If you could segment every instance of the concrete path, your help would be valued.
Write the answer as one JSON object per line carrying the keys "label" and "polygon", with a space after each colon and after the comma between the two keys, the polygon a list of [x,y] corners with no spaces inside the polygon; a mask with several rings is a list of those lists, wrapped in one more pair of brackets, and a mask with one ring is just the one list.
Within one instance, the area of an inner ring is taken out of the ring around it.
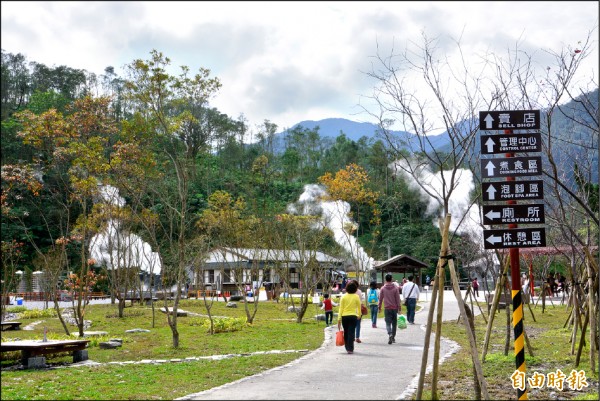
{"label": "concrete path", "polygon": [[[336,347],[334,337],[337,326],[325,328],[325,340],[320,348],[286,365],[271,370],[211,389],[179,398],[185,400],[297,400],[400,399],[407,398],[416,391],[423,352],[425,330],[431,298],[431,293],[422,293],[419,301],[423,308],[415,316],[415,324],[397,332],[396,343],[389,345],[384,319],[378,319],[377,328],[371,328],[370,318],[366,316],[362,319],[361,334],[362,343],[355,345],[354,354],[347,354],[344,347]],[[444,291],[444,302],[443,319],[456,321],[460,313],[456,299],[452,291]],[[442,362],[458,349],[458,344],[442,338],[440,353]],[[433,357],[434,336],[432,334],[428,356],[428,371],[430,370]],[[479,309],[475,307],[475,313],[479,315]]]}

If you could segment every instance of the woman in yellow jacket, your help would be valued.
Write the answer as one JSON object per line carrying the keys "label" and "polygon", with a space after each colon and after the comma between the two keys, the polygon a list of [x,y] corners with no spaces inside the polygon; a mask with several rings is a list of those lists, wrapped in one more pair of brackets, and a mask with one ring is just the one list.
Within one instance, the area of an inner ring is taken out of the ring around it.
{"label": "woman in yellow jacket", "polygon": [[354,350],[355,331],[358,319],[361,315],[361,301],[359,297],[356,293],[358,289],[357,285],[353,280],[346,285],[346,294],[341,297],[338,315],[338,330],[340,330],[343,325],[345,348],[348,354],[352,354]]}

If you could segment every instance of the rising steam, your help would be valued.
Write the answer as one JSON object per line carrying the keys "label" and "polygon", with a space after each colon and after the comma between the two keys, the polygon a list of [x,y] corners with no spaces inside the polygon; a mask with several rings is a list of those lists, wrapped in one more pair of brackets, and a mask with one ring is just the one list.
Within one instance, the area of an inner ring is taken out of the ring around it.
{"label": "rising steam", "polygon": [[315,184],[309,184],[304,186],[304,191],[297,202],[288,206],[288,211],[293,214],[314,215],[321,217],[321,224],[332,230],[336,242],[349,252],[354,262],[357,263],[361,271],[367,271],[371,269],[373,265],[373,258],[369,257],[352,233],[357,228],[357,224],[349,217],[350,213],[350,205],[346,202],[340,200],[332,201],[322,201],[327,198],[327,193],[323,186]]}

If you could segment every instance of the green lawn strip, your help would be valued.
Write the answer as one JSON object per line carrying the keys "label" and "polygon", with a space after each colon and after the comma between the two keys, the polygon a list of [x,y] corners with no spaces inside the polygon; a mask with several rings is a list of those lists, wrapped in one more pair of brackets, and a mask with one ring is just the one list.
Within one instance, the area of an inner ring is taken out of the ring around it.
{"label": "green lawn strip", "polygon": [[[583,352],[579,367],[575,367],[576,355],[570,355],[571,346],[570,342],[571,328],[563,328],[570,309],[565,306],[558,306],[546,309],[545,313],[541,313],[541,308],[533,309],[537,322],[534,322],[528,309],[525,309],[524,324],[535,357],[531,356],[526,345],[525,351],[526,375],[527,379],[536,371],[541,374],[555,373],[559,368],[566,376],[573,370],[584,370],[589,386],[579,391],[569,389],[566,382],[562,391],[546,386],[539,389],[528,387],[529,399],[551,399],[551,393],[555,392],[565,399],[587,399],[591,396],[598,400],[598,373],[592,373],[589,358],[589,330],[587,344]],[[452,321],[443,323],[442,336],[456,342],[461,346],[460,350],[440,366],[438,381],[438,398],[446,400],[474,399],[474,376],[469,345],[463,322]],[[515,370],[514,343],[512,325],[510,327],[510,336],[508,354],[504,355],[506,332],[507,328],[505,311],[501,310],[495,317],[486,360],[482,365],[490,399],[515,399],[518,391],[512,388],[511,376]],[[480,315],[476,320],[476,337],[480,357],[487,325]],[[431,374],[426,374],[423,399],[431,399]]]}
{"label": "green lawn strip", "polygon": [[1,400],[67,400],[71,399],[88,400],[136,400],[173,399],[212,388],[227,383],[285,364],[305,354],[302,353],[288,353],[238,357],[219,360],[204,360],[189,362],[170,362],[158,364],[135,364],[121,365],[109,364],[38,370],[6,371],[1,372],[2,385]]}
{"label": "green lawn strip", "polygon": [[[155,327],[152,327],[152,309],[147,307],[127,307],[123,318],[117,318],[116,305],[93,305],[87,308],[86,318],[92,322],[92,326],[86,331],[104,331],[109,333],[100,337],[90,337],[89,359],[98,362],[165,359],[208,356],[215,355],[249,353],[257,351],[315,349],[322,345],[324,322],[318,322],[313,318],[315,311],[309,312],[303,323],[295,323],[295,314],[286,311],[286,307],[283,303],[265,302],[260,304],[255,320],[251,325],[244,323],[241,330],[210,335],[204,327],[197,324],[205,318],[191,315],[184,317],[178,317],[179,347],[173,348],[172,334],[164,313],[156,311]],[[31,330],[7,331],[2,333],[2,341],[14,339],[42,339],[44,327],[48,330],[47,338],[52,339],[67,339],[58,318],[19,319],[23,326],[42,320]],[[226,308],[224,302],[213,304],[212,315],[246,319],[242,303],[236,308]],[[182,302],[181,308],[189,312],[206,315],[206,311],[201,300],[189,300]],[[97,343],[118,337],[123,340],[123,346],[117,349],[100,349]],[[2,366],[13,364],[17,361],[20,354],[10,355],[6,353],[3,357]],[[68,361],[69,357],[49,355],[46,360],[50,363],[56,361]],[[151,331],[142,333],[126,333],[126,330],[138,328]],[[76,327],[70,326],[71,333],[77,333]]]}

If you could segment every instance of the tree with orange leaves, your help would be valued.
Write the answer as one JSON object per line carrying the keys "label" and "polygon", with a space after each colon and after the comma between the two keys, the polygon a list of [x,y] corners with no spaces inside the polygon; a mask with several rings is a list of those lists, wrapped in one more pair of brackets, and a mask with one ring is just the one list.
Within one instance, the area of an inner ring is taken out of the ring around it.
{"label": "tree with orange leaves", "polygon": [[[368,175],[364,168],[353,163],[336,172],[335,176],[328,172],[319,178],[319,182],[326,187],[330,200],[340,200],[350,204],[351,210],[354,214],[354,220],[360,224],[361,218],[361,213],[370,214],[369,224],[378,227],[380,224],[380,218],[381,214],[377,202],[379,198],[379,193],[368,188],[369,180]],[[350,250],[353,255],[356,269],[357,277],[361,276],[365,269],[361,265],[361,261],[357,259],[356,250]],[[359,234],[359,227],[344,227],[344,234],[352,236],[356,228],[357,238]],[[378,236],[379,230],[375,229],[370,243],[374,246],[374,239]]]}

